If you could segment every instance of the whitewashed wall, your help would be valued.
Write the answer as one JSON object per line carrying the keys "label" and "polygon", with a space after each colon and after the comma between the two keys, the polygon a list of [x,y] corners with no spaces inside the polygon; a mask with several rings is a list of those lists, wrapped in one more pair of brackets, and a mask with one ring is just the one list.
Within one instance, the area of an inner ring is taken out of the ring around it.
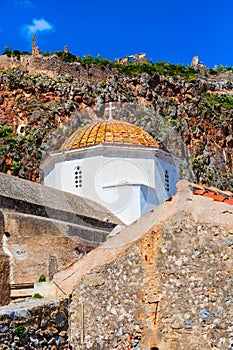
{"label": "whitewashed wall", "polygon": [[[176,192],[175,186],[178,180],[178,171],[175,166],[170,162],[170,158],[160,157],[147,148],[140,149],[128,148],[108,148],[105,146],[104,150],[101,148],[94,148],[84,152],[80,151],[60,157],[62,161],[56,160],[55,166],[45,171],[44,184],[53,187],[91,199],[105,206],[125,223],[129,224],[162,202]],[[164,188],[165,170],[169,171],[169,178],[170,184],[168,193]],[[79,167],[78,173],[81,172],[75,180],[75,167]],[[76,187],[75,181],[81,181],[81,187]]]}

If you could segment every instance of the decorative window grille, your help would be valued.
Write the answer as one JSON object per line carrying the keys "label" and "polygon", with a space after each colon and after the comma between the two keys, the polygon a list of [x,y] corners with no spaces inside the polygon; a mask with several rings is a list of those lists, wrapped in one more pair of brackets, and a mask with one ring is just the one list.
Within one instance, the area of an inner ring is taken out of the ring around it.
{"label": "decorative window grille", "polygon": [[168,170],[165,170],[165,189],[168,193],[170,189],[170,187],[169,174]]}
{"label": "decorative window grille", "polygon": [[80,166],[77,166],[75,169],[74,175],[75,177],[75,187],[77,188],[81,188],[82,186],[82,170]]}

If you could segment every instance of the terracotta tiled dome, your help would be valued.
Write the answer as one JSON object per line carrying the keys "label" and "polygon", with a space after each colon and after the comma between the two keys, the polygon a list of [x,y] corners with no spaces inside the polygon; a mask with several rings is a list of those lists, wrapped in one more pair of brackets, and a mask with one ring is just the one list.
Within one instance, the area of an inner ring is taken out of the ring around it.
{"label": "terracotta tiled dome", "polygon": [[144,130],[137,126],[126,122],[114,120],[109,120],[105,121],[101,120],[101,121],[94,122],[79,129],[70,136],[61,147],[60,150],[65,150],[74,149],[91,146],[99,144],[113,144],[134,146],[155,147],[159,147],[157,142]]}

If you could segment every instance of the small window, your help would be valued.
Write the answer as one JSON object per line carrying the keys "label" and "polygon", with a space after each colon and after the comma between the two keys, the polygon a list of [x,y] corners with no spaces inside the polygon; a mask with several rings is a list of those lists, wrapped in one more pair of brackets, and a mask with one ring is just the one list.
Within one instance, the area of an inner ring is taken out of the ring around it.
{"label": "small window", "polygon": [[168,193],[170,189],[170,187],[169,174],[168,170],[165,170],[165,189]]}
{"label": "small window", "polygon": [[77,166],[74,171],[74,179],[75,187],[77,188],[81,188],[82,186],[82,171],[80,166]]}

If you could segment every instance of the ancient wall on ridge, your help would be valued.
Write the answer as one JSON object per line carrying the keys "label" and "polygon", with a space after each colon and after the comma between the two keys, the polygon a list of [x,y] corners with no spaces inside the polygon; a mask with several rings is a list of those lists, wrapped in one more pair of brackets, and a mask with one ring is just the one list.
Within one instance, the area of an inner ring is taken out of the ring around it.
{"label": "ancient wall on ridge", "polygon": [[31,55],[21,55],[19,58],[15,57],[9,57],[5,55],[0,55],[0,69],[19,68],[28,73],[31,74],[45,73],[50,77],[55,78],[59,75],[65,76],[68,75],[79,79],[91,81],[97,83],[106,79],[114,73],[114,69],[110,67],[103,67],[89,66],[83,65],[77,62],[73,63],[68,63],[64,62],[55,55],[48,57],[39,56],[35,57]]}

